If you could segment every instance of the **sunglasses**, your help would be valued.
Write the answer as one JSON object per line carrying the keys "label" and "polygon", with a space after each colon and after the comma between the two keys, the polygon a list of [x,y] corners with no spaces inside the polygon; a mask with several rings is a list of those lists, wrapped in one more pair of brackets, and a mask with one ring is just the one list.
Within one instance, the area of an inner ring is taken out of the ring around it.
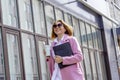
{"label": "sunglasses", "polygon": [[56,28],[58,25],[59,28],[63,25],[60,23],[56,25],[53,25],[53,28]]}

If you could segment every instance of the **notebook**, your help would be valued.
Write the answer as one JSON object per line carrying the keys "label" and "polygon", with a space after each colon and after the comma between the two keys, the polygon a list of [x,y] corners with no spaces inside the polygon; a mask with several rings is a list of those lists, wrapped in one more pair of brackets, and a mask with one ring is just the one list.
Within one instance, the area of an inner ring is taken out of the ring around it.
{"label": "notebook", "polygon": [[[61,44],[53,47],[53,48],[55,55],[58,55],[62,57],[66,56],[70,56],[73,55],[73,54],[70,43],[68,42]],[[58,64],[58,65],[60,69],[61,69],[68,66],[73,65],[73,64],[68,65],[64,65],[61,63]]]}

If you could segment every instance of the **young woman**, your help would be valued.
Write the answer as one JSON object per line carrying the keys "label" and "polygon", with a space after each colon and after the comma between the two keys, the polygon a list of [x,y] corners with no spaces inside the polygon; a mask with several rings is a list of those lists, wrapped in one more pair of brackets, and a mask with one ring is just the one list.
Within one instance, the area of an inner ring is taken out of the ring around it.
{"label": "young woman", "polygon": [[[83,60],[83,57],[80,47],[76,38],[72,36],[73,34],[73,30],[71,26],[67,25],[64,21],[60,20],[59,20],[55,22],[54,23],[52,27],[52,30],[51,37],[53,40],[53,42],[51,44],[51,48],[50,53],[51,51],[51,56],[47,59],[49,67],[51,78],[51,80],[84,80],[84,77],[82,67],[80,62]],[[73,54],[74,55],[68,56],[64,56],[64,57],[57,55],[55,55],[53,48],[55,46],[60,45],[65,43],[68,42],[69,42],[71,46]],[[70,66],[65,67],[61,69],[60,69],[58,65],[60,63],[62,63],[64,65],[70,65]],[[74,64],[72,65],[69,64]]]}

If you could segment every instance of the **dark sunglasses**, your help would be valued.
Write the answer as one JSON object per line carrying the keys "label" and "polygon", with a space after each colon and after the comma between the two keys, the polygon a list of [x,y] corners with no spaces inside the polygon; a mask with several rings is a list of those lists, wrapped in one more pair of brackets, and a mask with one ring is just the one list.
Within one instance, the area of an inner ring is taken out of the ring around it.
{"label": "dark sunglasses", "polygon": [[62,23],[60,23],[56,25],[53,25],[53,28],[56,28],[58,25],[59,29],[62,25]]}

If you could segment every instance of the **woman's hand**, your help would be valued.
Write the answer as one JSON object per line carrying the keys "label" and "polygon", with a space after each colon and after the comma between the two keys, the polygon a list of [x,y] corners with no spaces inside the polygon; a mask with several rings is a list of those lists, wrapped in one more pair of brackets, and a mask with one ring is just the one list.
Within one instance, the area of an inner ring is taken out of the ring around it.
{"label": "woman's hand", "polygon": [[63,59],[62,57],[57,55],[56,57],[55,55],[55,61],[56,63],[60,63],[64,60]]}

